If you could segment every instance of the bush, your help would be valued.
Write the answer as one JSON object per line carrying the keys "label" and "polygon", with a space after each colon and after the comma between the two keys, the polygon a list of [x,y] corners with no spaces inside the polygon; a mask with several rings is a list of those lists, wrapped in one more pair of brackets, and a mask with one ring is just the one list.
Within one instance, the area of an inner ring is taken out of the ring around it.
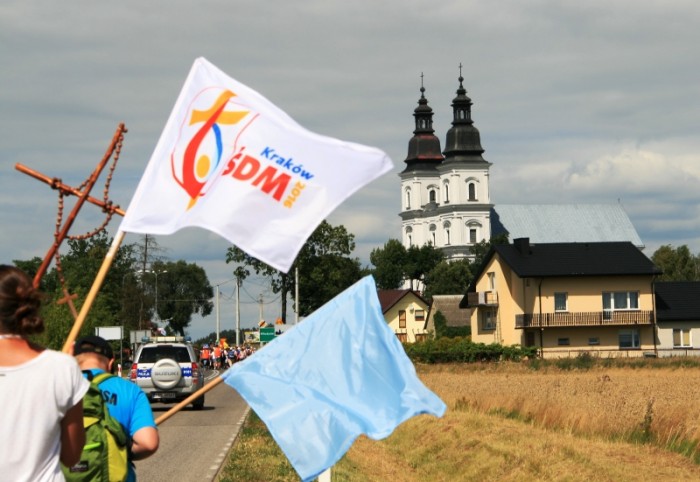
{"label": "bush", "polygon": [[473,343],[466,337],[447,338],[445,337],[434,340],[429,340],[403,345],[407,354],[412,361],[422,363],[450,363],[459,362],[464,363],[509,361],[517,361],[534,358],[536,354],[536,349],[532,347],[522,347],[518,345],[508,346],[493,344]]}
{"label": "bush", "polygon": [[443,314],[439,311],[436,311],[434,318],[435,334],[436,338],[459,338],[471,336],[471,326],[447,326],[447,321]]}

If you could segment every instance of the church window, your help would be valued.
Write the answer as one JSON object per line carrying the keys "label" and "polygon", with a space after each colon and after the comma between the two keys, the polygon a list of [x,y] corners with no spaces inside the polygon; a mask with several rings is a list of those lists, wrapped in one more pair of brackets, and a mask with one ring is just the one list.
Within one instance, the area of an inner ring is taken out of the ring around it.
{"label": "church window", "polygon": [[476,193],[476,187],[475,183],[472,182],[468,184],[468,197],[469,201],[475,201],[477,200]]}
{"label": "church window", "polygon": [[431,189],[429,192],[429,202],[434,203],[436,202],[436,193],[434,189]]}

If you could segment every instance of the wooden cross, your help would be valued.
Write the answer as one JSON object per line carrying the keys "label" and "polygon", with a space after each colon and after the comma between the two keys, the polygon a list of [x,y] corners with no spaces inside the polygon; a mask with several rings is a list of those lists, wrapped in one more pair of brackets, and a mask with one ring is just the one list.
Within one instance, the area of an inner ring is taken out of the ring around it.
{"label": "wooden cross", "polygon": [[[110,158],[121,142],[124,135],[127,131],[123,123],[120,123],[103,157],[86,182],[82,190],[66,185],[58,178],[51,178],[18,163],[14,166],[17,170],[42,181],[66,195],[74,195],[79,198],[67,219],[54,238],[54,242],[47,252],[33,280],[34,287],[38,287],[41,279],[47,270],[51,260],[56,254],[61,244],[67,235],[78,213],[86,201],[101,207],[106,213],[125,215],[124,211],[110,202],[101,201],[90,196],[90,192]],[[72,301],[78,295],[70,295],[64,285],[63,289],[64,297],[58,303],[67,303],[74,317],[76,319],[78,315]]]}
{"label": "wooden cross", "polygon": [[75,320],[78,316],[78,313],[72,301],[78,297],[75,293],[71,295],[65,286],[61,289],[63,290],[64,297],[57,301],[58,304],[63,304],[67,303],[72,314]]}

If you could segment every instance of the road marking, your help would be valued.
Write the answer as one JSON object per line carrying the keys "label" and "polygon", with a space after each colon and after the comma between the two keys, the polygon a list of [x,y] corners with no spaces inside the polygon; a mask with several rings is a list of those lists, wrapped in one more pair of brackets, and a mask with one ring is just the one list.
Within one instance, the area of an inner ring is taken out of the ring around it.
{"label": "road marking", "polygon": [[228,459],[228,455],[233,445],[239,434],[241,426],[242,426],[251,408],[248,406],[239,420],[236,424],[237,428],[225,445],[216,460],[219,465],[217,466],[212,466],[207,476],[208,479],[213,481],[215,480]]}

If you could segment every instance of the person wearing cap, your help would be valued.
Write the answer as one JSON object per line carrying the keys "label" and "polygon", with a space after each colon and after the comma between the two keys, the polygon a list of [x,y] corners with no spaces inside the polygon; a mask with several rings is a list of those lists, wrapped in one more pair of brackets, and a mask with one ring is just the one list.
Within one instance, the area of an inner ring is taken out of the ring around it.
{"label": "person wearing cap", "polygon": [[[136,476],[132,461],[144,459],[155,453],[159,445],[159,436],[148,398],[138,386],[121,378],[115,376],[102,381],[99,385],[111,415],[120,422],[130,439],[129,456],[129,472],[127,481],[136,481]],[[112,373],[114,362],[114,356],[112,348],[106,340],[98,336],[87,336],[77,340],[74,345],[73,352],[85,377],[90,380],[101,373],[106,372]]]}

